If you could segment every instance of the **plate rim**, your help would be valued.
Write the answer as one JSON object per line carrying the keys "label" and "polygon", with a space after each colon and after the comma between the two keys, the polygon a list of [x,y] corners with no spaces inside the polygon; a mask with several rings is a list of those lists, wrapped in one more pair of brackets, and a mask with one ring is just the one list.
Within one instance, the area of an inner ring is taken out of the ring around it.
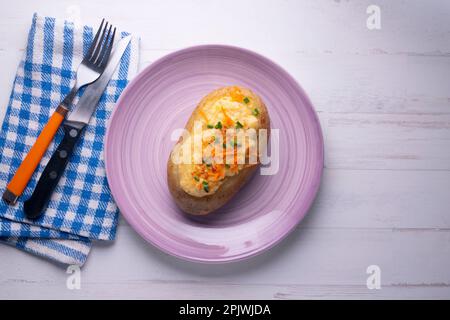
{"label": "plate rim", "polygon": [[[318,194],[322,182],[324,167],[324,153],[325,155],[323,132],[317,113],[308,95],[294,77],[280,65],[271,59],[257,52],[242,47],[224,44],[204,44],[186,47],[169,53],[159,58],[141,70],[127,85],[121,94],[112,111],[107,123],[107,127],[104,139],[104,151],[103,149],[106,176],[109,189],[114,200],[119,209],[119,212],[133,229],[142,238],[148,243],[167,254],[186,261],[207,264],[221,264],[237,262],[251,258],[268,251],[287,238],[308,214]],[[177,55],[187,52],[205,49],[215,49],[236,50],[251,55],[263,60],[276,69],[294,85],[301,93],[302,97],[312,112],[314,119],[316,130],[319,136],[319,148],[320,156],[317,160],[321,162],[317,167],[317,183],[303,215],[284,232],[265,245],[251,251],[231,257],[223,258],[201,258],[184,255],[173,252],[162,246],[157,242],[152,239],[141,229],[139,224],[134,222],[130,216],[123,209],[124,204],[119,203],[114,194],[109,177],[111,174],[108,163],[108,143],[110,135],[112,121],[116,113],[129,91],[143,78],[147,75],[152,68]]]}

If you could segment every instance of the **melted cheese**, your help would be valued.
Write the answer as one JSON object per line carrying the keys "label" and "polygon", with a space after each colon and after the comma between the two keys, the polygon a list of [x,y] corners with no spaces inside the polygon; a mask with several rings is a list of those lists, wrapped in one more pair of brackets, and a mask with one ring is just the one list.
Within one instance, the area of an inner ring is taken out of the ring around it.
{"label": "melted cheese", "polygon": [[244,128],[252,128],[257,129],[259,126],[259,121],[257,117],[253,115],[252,103],[250,101],[248,105],[243,102],[234,101],[231,97],[225,96],[215,102],[215,103],[207,105],[201,110],[206,117],[209,123],[207,123],[205,118],[200,119],[208,124],[215,125],[219,121],[225,124],[227,116],[235,123],[238,121],[243,124]]}
{"label": "melted cheese", "polygon": [[[223,148],[224,142],[233,143],[230,141],[226,141],[225,132],[226,129],[235,128],[238,123],[242,125],[242,129],[253,129],[258,130],[260,126],[259,116],[254,114],[255,106],[252,100],[246,101],[235,101],[236,98],[231,96],[225,96],[212,103],[206,104],[199,111],[200,117],[196,120],[202,122],[203,135],[202,140],[203,150],[203,154],[198,154],[199,150],[191,148],[194,152],[192,158],[204,159],[204,163],[179,164],[179,171],[180,185],[183,190],[189,194],[198,197],[206,196],[215,193],[226,177],[235,175],[247,165],[245,164],[232,164],[228,165],[216,163],[209,158],[205,160],[205,148],[209,146],[213,149],[218,146]],[[184,141],[181,149],[193,145],[193,139],[189,138]],[[217,125],[219,122],[223,126],[218,128]]]}

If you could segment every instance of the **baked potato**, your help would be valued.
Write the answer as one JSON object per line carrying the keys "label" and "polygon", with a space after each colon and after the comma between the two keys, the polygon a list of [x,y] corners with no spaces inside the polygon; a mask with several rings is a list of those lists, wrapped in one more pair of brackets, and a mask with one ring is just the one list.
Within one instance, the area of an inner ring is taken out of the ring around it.
{"label": "baked potato", "polygon": [[[229,201],[249,179],[259,166],[262,148],[258,142],[261,131],[269,138],[270,132],[270,119],[266,106],[260,98],[249,89],[236,86],[218,88],[203,98],[191,115],[185,127],[185,133],[173,148],[167,163],[167,179],[170,192],[176,203],[184,212],[194,215],[205,215],[219,208]],[[254,152],[257,148],[256,157]],[[256,136],[251,134],[256,132]]]}

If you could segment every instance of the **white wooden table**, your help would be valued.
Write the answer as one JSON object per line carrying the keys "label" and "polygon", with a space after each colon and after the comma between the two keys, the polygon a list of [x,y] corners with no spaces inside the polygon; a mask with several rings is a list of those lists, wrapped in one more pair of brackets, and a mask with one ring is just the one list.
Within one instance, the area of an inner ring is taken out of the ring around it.
{"label": "white wooden table", "polygon": [[[36,1],[14,0],[0,9],[0,118],[3,118],[17,65],[22,54],[33,12],[58,17],[80,17],[82,22],[95,25],[103,15],[116,24],[141,36],[141,68],[169,52],[196,44],[219,43],[246,47],[267,56],[285,67],[299,82],[309,95],[319,115],[324,130],[326,153],[324,177],[319,195],[309,215],[290,236],[277,247],[258,257],[235,264],[211,266],[185,262],[166,255],[147,244],[122,219],[114,244],[96,244],[81,274],[81,290],[67,290],[65,268],[7,246],[0,246],[0,298],[234,298],[450,298],[450,18],[450,1],[440,1],[353,1],[335,0],[305,1],[295,0],[235,1],[201,0],[179,1],[108,1]],[[381,30],[368,30],[366,9],[371,3],[381,8]],[[381,270],[381,289],[369,290],[366,285],[368,265],[378,265]]]}

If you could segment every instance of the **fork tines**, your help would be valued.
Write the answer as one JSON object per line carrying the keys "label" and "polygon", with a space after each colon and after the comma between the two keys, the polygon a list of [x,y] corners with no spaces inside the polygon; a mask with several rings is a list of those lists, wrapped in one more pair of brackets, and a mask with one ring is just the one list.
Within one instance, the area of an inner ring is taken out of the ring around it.
{"label": "fork tines", "polygon": [[89,49],[83,60],[84,63],[89,63],[90,67],[101,70],[106,66],[109,57],[113,46],[116,28],[111,25],[110,24],[108,28],[108,22],[105,23],[105,19],[103,18],[95,36]]}

